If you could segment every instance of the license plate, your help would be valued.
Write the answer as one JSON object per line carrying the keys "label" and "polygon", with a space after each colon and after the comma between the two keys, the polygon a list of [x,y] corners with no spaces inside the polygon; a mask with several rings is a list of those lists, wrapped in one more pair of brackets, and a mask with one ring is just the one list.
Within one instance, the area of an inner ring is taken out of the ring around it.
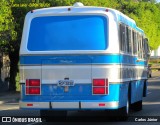
{"label": "license plate", "polygon": [[74,81],[72,80],[59,80],[58,82],[58,86],[74,86]]}

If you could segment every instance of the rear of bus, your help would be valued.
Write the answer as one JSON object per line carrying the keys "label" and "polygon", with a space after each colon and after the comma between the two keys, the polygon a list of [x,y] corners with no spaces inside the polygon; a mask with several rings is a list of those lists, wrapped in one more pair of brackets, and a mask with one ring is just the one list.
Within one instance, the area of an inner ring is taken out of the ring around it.
{"label": "rear of bus", "polygon": [[[128,92],[124,89],[123,93],[119,93],[120,85],[112,83],[113,80],[119,78],[119,66],[115,65],[119,59],[117,55],[108,54],[109,42],[109,18],[107,14],[110,13],[105,8],[85,7],[62,7],[56,8],[35,10],[27,14],[24,25],[22,41],[20,53],[20,65],[21,95],[20,108],[23,109],[57,110],[94,110],[117,109],[119,108],[119,97],[124,95]],[[126,105],[122,101],[121,106]],[[115,29],[116,25],[111,27]],[[116,30],[114,35],[118,34]],[[124,84],[121,89],[125,88]],[[117,46],[113,46],[116,50]]]}

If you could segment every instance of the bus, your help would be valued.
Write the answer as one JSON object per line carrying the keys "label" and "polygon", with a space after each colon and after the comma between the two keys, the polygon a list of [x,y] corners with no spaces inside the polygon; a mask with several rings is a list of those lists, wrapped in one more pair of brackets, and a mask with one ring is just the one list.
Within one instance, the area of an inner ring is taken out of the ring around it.
{"label": "bus", "polygon": [[108,110],[110,111],[115,110],[120,113],[121,116],[128,116],[130,109],[137,111],[142,110],[142,100],[147,94],[147,72],[149,52],[148,41],[143,30],[138,27],[137,26],[135,21],[122,13],[114,9],[103,7],[84,6],[82,3],[77,2],[72,6],[53,7],[33,10],[27,13],[25,19],[20,50],[20,74],[21,98],[19,103],[20,109],[31,109],[40,110],[41,116],[46,116],[49,114],[55,114],[59,113],[67,116],[67,111],[76,110],[76,111],[99,110],[104,111]]}

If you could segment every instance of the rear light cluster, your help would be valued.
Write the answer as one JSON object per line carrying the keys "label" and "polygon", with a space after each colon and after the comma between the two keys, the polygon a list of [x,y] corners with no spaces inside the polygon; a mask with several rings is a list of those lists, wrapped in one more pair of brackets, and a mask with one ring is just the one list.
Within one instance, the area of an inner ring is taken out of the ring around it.
{"label": "rear light cluster", "polygon": [[41,91],[40,84],[40,79],[27,79],[26,82],[26,95],[40,95],[40,89]]}
{"label": "rear light cluster", "polygon": [[109,84],[108,79],[93,79],[92,88],[92,89],[93,94],[101,95],[105,95],[109,94]]}

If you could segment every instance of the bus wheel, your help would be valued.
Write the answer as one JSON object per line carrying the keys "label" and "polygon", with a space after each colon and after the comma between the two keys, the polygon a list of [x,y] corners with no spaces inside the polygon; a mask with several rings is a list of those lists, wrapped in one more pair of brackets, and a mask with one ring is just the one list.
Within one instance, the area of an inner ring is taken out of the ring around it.
{"label": "bus wheel", "polygon": [[61,111],[47,110],[40,110],[40,115],[43,120],[44,118],[47,122],[58,121],[65,121],[66,120],[67,112],[68,111]]}
{"label": "bus wheel", "polygon": [[128,119],[129,111],[129,100],[127,100],[127,105],[126,106],[119,109],[118,110],[118,120],[126,121]]}
{"label": "bus wheel", "polygon": [[139,111],[142,110],[142,100],[139,101],[132,104],[131,105],[131,109],[135,111]]}
{"label": "bus wheel", "polygon": [[48,110],[40,110],[40,117],[44,120],[48,121],[50,119],[47,120],[48,117],[49,119],[48,114]]}
{"label": "bus wheel", "polygon": [[151,78],[152,77],[150,73],[149,77]]}

